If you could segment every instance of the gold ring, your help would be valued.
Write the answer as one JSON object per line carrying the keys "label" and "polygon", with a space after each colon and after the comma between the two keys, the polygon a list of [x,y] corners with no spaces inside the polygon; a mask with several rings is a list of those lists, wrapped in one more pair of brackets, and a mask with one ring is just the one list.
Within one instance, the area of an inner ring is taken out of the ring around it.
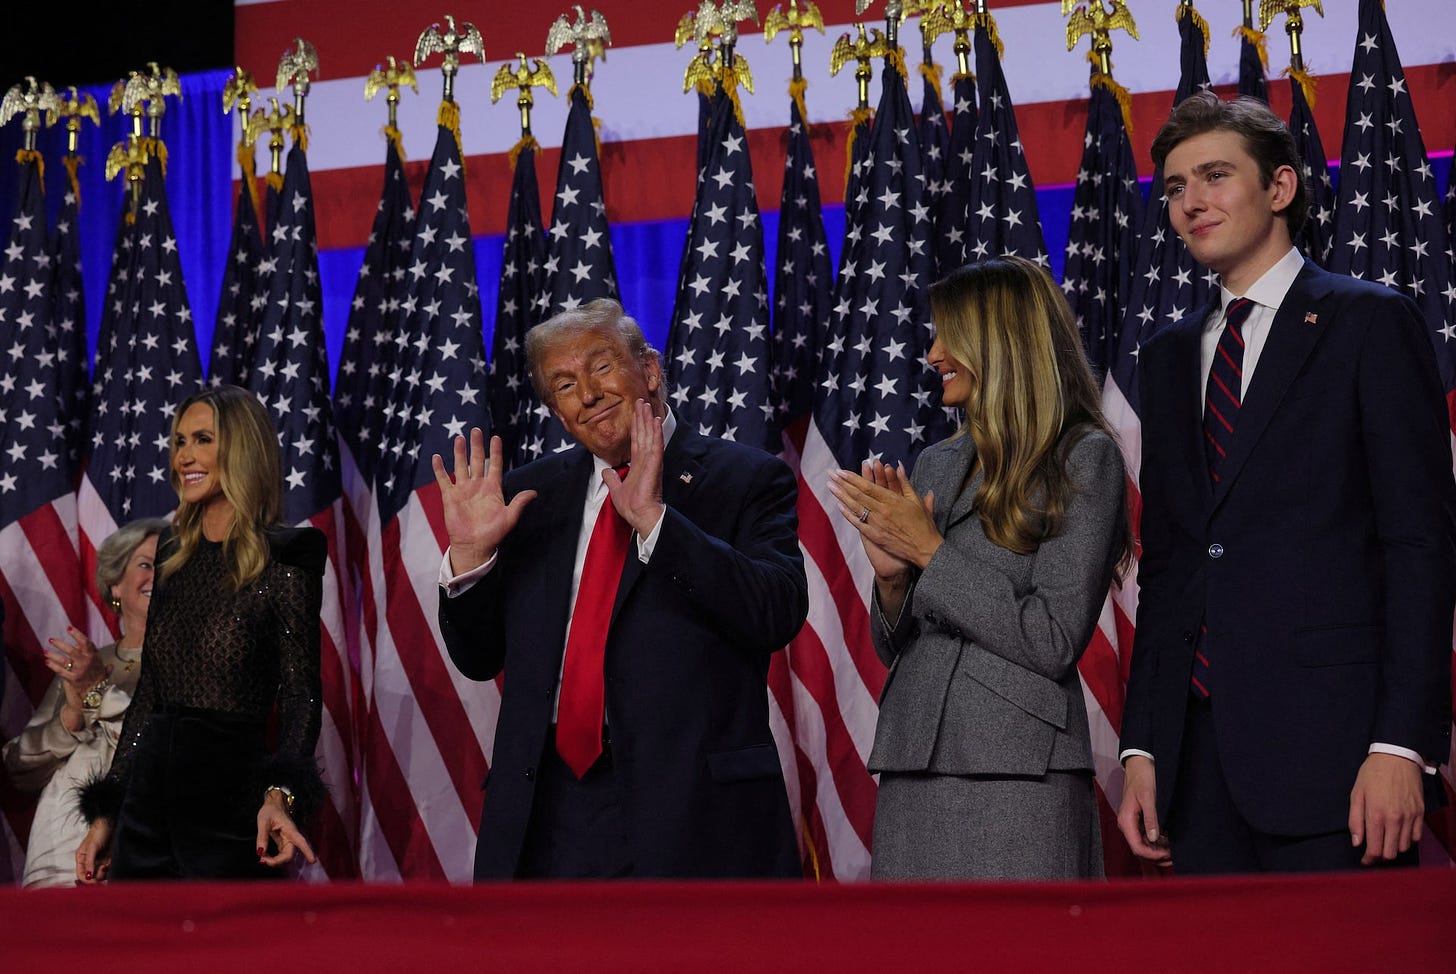
{"label": "gold ring", "polygon": [[74,661],[68,659],[65,665],[65,667],[68,671],[73,669]]}

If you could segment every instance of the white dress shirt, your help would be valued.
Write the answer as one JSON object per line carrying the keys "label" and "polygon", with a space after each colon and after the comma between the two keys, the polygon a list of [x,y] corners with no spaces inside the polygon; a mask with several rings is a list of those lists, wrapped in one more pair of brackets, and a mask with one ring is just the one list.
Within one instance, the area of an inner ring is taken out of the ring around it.
{"label": "white dress shirt", "polygon": [[[602,473],[612,465],[593,455],[591,479],[587,490],[573,568],[569,603],[570,611],[566,636],[568,640],[587,550],[598,515],[604,503],[609,503],[609,493]],[[498,555],[498,550],[482,565],[458,575],[452,573],[449,547],[443,557],[439,575],[439,583],[448,598],[454,598],[467,590],[494,568]],[[637,536],[637,551],[640,562],[647,564],[658,538],[666,510],[646,537]],[[675,417],[669,408],[663,422],[664,448],[670,440],[676,428]],[[559,667],[552,708],[553,723],[557,712],[561,682],[561,671]],[[561,661],[564,667],[564,650]]]}
{"label": "white dress shirt", "polygon": [[[1235,295],[1220,283],[1220,305],[1204,324],[1200,342],[1200,385],[1197,393],[1205,403],[1204,393],[1219,339],[1226,325],[1226,312],[1229,305],[1240,297],[1248,297],[1254,304],[1242,328],[1244,347],[1240,401],[1246,400],[1262,350],[1266,343],[1277,311],[1304,265],[1304,259],[1296,248],[1292,248],[1256,281],[1243,296]],[[1376,742],[1371,744],[1368,753],[1386,753],[1403,757],[1419,765],[1429,774],[1436,774],[1437,768],[1427,764],[1418,752],[1394,745]],[[1124,763],[1129,756],[1139,755],[1152,759],[1152,755],[1140,749],[1125,749],[1118,757]]]}

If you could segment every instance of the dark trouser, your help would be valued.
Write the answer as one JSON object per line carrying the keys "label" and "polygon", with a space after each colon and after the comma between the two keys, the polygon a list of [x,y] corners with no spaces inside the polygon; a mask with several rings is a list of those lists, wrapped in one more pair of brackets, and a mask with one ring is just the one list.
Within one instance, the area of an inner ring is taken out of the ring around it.
{"label": "dark trouser", "polygon": [[622,800],[609,746],[604,743],[603,754],[580,780],[556,752],[553,727],[538,765],[534,801],[516,876],[525,879],[600,879],[629,877],[633,871]]}
{"label": "dark trouser", "polygon": [[113,839],[111,879],[245,879],[282,877],[286,871],[261,865],[256,851],[257,813],[263,800],[253,776],[264,755],[264,724],[254,720],[199,709],[171,707],[154,710],[143,733]]}
{"label": "dark trouser", "polygon": [[[1167,825],[1175,872],[1180,875],[1268,872],[1309,872],[1359,869],[1363,848],[1352,847],[1348,830],[1290,837],[1256,831],[1239,812],[1230,796],[1221,766],[1215,736],[1216,700],[1204,701],[1190,695],[1178,774]],[[1395,860],[1395,865],[1417,865],[1419,853],[1415,846]]]}

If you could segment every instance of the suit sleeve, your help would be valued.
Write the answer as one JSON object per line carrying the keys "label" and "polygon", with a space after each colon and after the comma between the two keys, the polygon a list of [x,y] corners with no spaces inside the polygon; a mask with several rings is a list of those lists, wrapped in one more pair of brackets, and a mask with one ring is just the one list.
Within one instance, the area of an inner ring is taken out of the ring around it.
{"label": "suit sleeve", "polygon": [[1456,603],[1456,530],[1456,486],[1453,482],[1449,418],[1427,329],[1414,302],[1394,297],[1370,309],[1370,324],[1359,360],[1360,413],[1383,566],[1385,636],[1381,666],[1381,685],[1372,740],[1407,748],[1440,765],[1448,758],[1451,717],[1451,648],[1453,607]]}
{"label": "suit sleeve", "polygon": [[[1146,424],[1143,429],[1138,487],[1141,500],[1141,512],[1137,527],[1139,554],[1137,568],[1138,608],[1119,743],[1120,752],[1132,749],[1153,753],[1152,714],[1157,647],[1153,641],[1160,627],[1144,624],[1152,613],[1171,604],[1172,598],[1168,588],[1168,567],[1173,543],[1170,515],[1163,484],[1164,462],[1159,452],[1162,445]],[[1156,343],[1145,347],[1143,363],[1144,370],[1140,387],[1143,416],[1156,417],[1161,407],[1155,401],[1154,383],[1150,379],[1150,371],[1159,367],[1157,355],[1160,346]]]}
{"label": "suit sleeve", "polygon": [[445,646],[454,665],[468,679],[479,681],[491,680],[503,670],[505,655],[504,622],[502,611],[502,562],[506,559],[500,558],[495,566],[466,590],[453,597],[448,597],[443,586],[439,591],[438,619]]}
{"label": "suit sleeve", "polygon": [[1082,655],[1107,592],[1111,553],[1125,515],[1123,467],[1119,450],[1111,438],[1092,433],[1073,446],[1068,464],[1075,488],[1058,535],[1043,542],[1036,552],[1030,586],[1020,591],[1010,577],[985,560],[973,557],[951,537],[937,550],[916,584],[913,603],[916,617],[961,632],[989,652],[1051,680],[1062,681]]}
{"label": "suit sleeve", "polygon": [[60,714],[65,702],[63,682],[58,675],[52,681],[30,720],[20,734],[5,743],[3,750],[3,765],[12,782],[20,791],[33,792],[41,790],[60,766],[69,758],[79,744],[91,740],[96,732],[93,725],[86,724],[74,734],[62,725]]}
{"label": "suit sleeve", "polygon": [[784,463],[766,455],[743,489],[741,501],[728,495],[720,499],[725,504],[738,502],[731,538],[714,537],[671,506],[667,508],[660,534],[646,572],[667,577],[678,591],[724,630],[736,634],[744,648],[767,654],[785,646],[800,631],[808,612],[807,584],[797,536],[797,484],[794,475]]}

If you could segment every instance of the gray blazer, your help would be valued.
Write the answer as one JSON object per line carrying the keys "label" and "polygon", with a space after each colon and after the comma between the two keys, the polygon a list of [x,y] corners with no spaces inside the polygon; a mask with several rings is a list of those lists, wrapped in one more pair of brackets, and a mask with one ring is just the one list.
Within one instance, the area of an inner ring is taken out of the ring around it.
{"label": "gray blazer", "polygon": [[874,746],[868,763],[870,771],[1040,776],[1051,770],[1093,770],[1085,704],[1076,666],[1092,634],[1112,577],[1125,516],[1124,466],[1117,444],[1105,434],[1093,431],[1072,448],[1068,468],[1078,489],[1068,508],[1059,534],[1030,555],[1017,554],[989,542],[973,509],[982,474],[961,490],[975,457],[974,441],[966,435],[927,447],[916,464],[911,479],[918,493],[935,492],[935,522],[946,540],[914,583],[898,620],[885,620],[877,601],[873,637],[878,655],[892,669],[883,688]]}

